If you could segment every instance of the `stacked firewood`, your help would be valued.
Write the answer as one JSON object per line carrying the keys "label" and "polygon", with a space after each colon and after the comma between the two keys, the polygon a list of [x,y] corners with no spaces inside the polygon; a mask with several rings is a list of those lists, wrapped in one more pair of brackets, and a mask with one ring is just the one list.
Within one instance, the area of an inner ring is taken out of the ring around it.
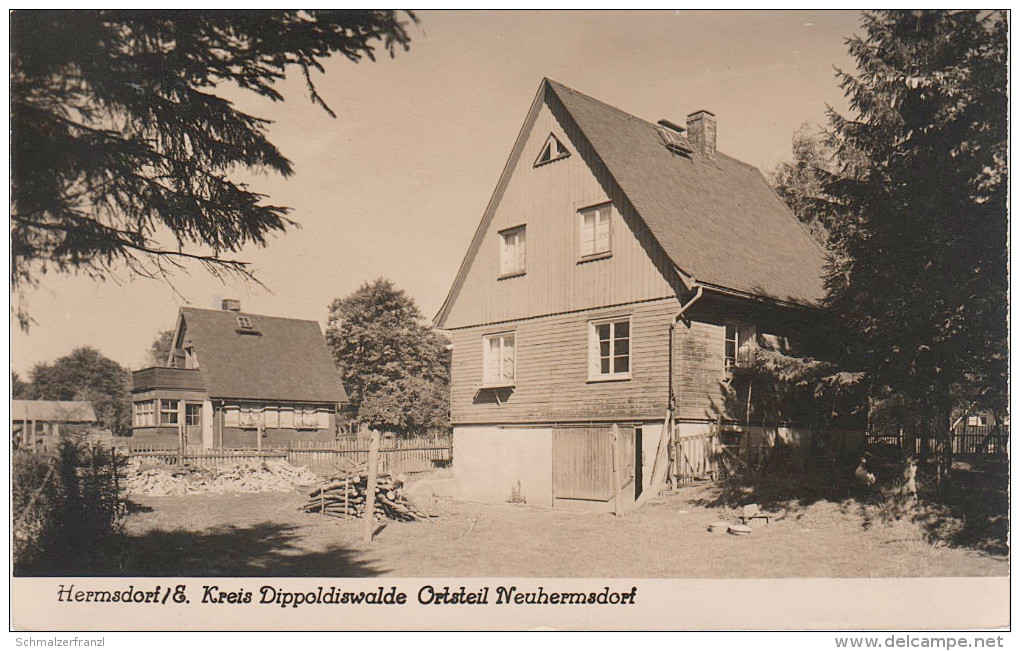
{"label": "stacked firewood", "polygon": [[[302,511],[343,519],[363,518],[366,507],[368,472],[365,463],[357,467],[338,472],[310,491],[308,501],[301,507]],[[374,515],[376,520],[388,519],[400,521],[429,521],[429,516],[414,505],[403,493],[404,475],[393,477],[388,474],[379,474],[375,488],[375,506]]]}

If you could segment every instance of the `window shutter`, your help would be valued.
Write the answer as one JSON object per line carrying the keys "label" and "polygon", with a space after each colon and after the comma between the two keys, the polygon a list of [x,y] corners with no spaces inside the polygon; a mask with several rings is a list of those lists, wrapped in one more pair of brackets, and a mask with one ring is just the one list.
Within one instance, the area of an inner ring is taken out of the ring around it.
{"label": "window shutter", "polygon": [[485,355],[486,355],[484,363],[485,369],[485,375],[484,380],[486,383],[493,384],[498,380],[499,374],[499,341],[497,337],[486,338]]}
{"label": "window shutter", "polygon": [[593,255],[595,244],[595,215],[590,212],[582,213],[581,240],[581,256]]}
{"label": "window shutter", "polygon": [[595,252],[604,252],[610,250],[610,222],[609,207],[599,209],[596,213],[597,215],[597,223],[595,237]]}
{"label": "window shutter", "polygon": [[503,346],[502,357],[501,380],[513,381],[515,373],[515,339],[513,335],[506,335],[501,337]]}
{"label": "window shutter", "polygon": [[294,412],[293,408],[281,408],[279,413],[280,425],[281,428],[292,429],[294,426]]}

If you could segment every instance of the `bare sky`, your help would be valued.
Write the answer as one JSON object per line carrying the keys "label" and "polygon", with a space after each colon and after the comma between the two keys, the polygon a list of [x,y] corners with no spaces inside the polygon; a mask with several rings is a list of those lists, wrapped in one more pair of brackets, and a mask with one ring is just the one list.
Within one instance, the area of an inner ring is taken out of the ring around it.
{"label": "bare sky", "polygon": [[329,303],[354,291],[363,282],[385,276],[411,295],[428,318],[434,316],[448,290],[542,78],[548,77],[648,120],[669,119],[682,124],[688,112],[707,108],[718,116],[718,149],[767,172],[790,155],[791,134],[803,123],[824,125],[826,103],[843,112],[846,104],[834,81],[834,66],[853,69],[843,40],[860,30],[857,12],[427,12],[420,12],[421,26],[412,28],[411,51],[356,65],[332,59],[316,82],[321,95],[339,116],[335,120],[307,101],[302,81],[294,78],[282,87],[288,101],[278,104],[230,93],[243,110],[274,120],[269,137],[294,164],[296,175],[287,180],[274,176],[253,177],[251,184],[274,204],[289,206],[301,228],[237,256],[254,263],[257,277],[270,288],[224,286],[198,268],[174,278],[176,291],[155,280],[97,281],[51,274],[28,296],[28,310],[37,323],[27,335],[12,326],[11,367],[24,376],[35,363],[48,361],[88,344],[126,366],[138,369],[157,332],[172,327],[179,306],[213,307],[213,296],[240,298],[244,311],[325,321]]}

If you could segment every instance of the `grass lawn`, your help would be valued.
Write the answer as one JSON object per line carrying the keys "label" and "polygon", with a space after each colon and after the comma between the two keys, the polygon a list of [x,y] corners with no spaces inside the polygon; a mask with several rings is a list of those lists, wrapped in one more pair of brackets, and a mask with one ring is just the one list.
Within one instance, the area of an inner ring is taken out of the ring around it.
{"label": "grass lawn", "polygon": [[132,498],[138,508],[127,518],[127,546],[113,573],[138,576],[353,576],[737,578],[792,577],[910,577],[1007,575],[1009,557],[927,543],[920,525],[904,520],[887,522],[873,518],[866,508],[850,499],[841,503],[821,501],[789,511],[775,511],[771,524],[754,524],[752,534],[744,536],[707,532],[707,524],[721,519],[736,522],[736,510],[712,506],[715,487],[701,485],[665,495],[622,517],[505,504],[487,505],[451,500],[440,502],[441,515],[433,524],[385,522],[368,550],[360,544],[362,529],[359,521],[343,522],[297,511],[305,496],[297,493]]}

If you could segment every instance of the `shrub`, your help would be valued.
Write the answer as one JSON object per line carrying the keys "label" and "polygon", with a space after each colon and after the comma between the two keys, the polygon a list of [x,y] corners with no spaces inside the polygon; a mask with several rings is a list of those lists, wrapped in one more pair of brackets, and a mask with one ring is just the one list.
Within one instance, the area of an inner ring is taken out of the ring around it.
{"label": "shrub", "polygon": [[85,444],[79,439],[65,439],[51,452],[43,453],[15,450],[12,459],[12,514],[14,572],[18,575],[69,575],[101,573],[113,554],[121,528],[125,505],[121,486],[124,461],[115,451],[99,446]]}

